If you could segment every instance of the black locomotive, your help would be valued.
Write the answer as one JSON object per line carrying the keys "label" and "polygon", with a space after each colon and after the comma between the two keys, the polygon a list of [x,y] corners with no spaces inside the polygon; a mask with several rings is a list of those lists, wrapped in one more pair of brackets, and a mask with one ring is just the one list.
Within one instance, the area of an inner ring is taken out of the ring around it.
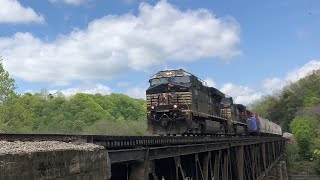
{"label": "black locomotive", "polygon": [[247,133],[246,114],[246,107],[240,104],[234,104],[232,98],[227,96],[215,88],[206,86],[206,83],[190,73],[189,73],[184,70],[181,69],[177,70],[173,70],[161,71],[152,76],[149,81],[151,86],[146,90],[147,98],[147,108],[148,130],[150,133],[157,134],[216,134],[239,133],[243,134]]}

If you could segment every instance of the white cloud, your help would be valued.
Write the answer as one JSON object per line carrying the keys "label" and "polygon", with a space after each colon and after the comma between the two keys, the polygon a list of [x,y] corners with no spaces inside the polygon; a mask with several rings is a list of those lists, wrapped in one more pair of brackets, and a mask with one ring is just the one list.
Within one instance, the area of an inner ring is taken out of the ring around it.
{"label": "white cloud", "polygon": [[77,6],[82,5],[88,3],[89,0],[48,0],[52,3],[64,3],[70,5]]}
{"label": "white cloud", "polygon": [[40,15],[35,12],[32,8],[28,7],[24,7],[16,0],[1,0],[0,3],[0,24],[3,23],[12,23],[16,24],[21,23],[29,23],[33,22],[38,23],[42,23],[44,22],[44,18]]}
{"label": "white cloud", "polygon": [[103,95],[108,95],[113,91],[110,88],[101,84],[95,84],[94,86],[88,87],[81,87],[69,88],[62,90],[48,90],[50,91],[48,92],[53,94],[57,92],[61,92],[66,96],[71,96],[77,93],[84,93],[91,94],[95,94],[99,93]]}
{"label": "white cloud", "polygon": [[109,79],[130,70],[145,70],[154,66],[164,65],[169,61],[193,61],[208,57],[212,58],[229,59],[242,53],[238,48],[240,42],[239,31],[239,24],[231,18],[219,18],[207,10],[201,9],[182,11],[173,6],[165,1],[160,1],[154,6],[144,3],[140,4],[138,15],[128,14],[117,16],[109,15],[91,22],[85,30],[75,30],[68,35],[60,36],[54,41],[50,43],[43,41],[29,33],[18,33],[11,37],[0,37],[0,53],[4,58],[4,64],[7,70],[13,75],[30,82],[47,82],[65,85],[74,80],[83,81],[88,81]]}
{"label": "white cloud", "polygon": [[146,99],[146,89],[148,88],[140,87],[131,87],[133,88],[128,88],[126,92],[124,93],[133,98],[139,98]]}
{"label": "white cloud", "polygon": [[267,79],[263,80],[262,85],[268,93],[270,93],[276,90],[280,89],[285,86],[286,82],[283,80],[279,78],[270,78],[272,79]]}
{"label": "white cloud", "polygon": [[295,82],[305,77],[310,74],[315,70],[320,69],[320,61],[315,60],[311,60],[300,68],[290,71],[285,77],[281,78],[273,78],[267,79],[262,82],[262,86],[264,87],[267,92],[271,92],[275,90],[278,90],[282,88],[286,85],[290,83]]}
{"label": "white cloud", "polygon": [[293,82],[298,81],[300,79],[305,77],[310,74],[315,70],[320,69],[320,61],[314,60],[312,60],[310,61],[300,68],[295,70],[288,73],[285,79],[286,81]]}
{"label": "white cloud", "polygon": [[216,83],[214,82],[215,81],[210,78],[206,78],[204,81],[206,82],[207,86],[211,87],[215,87],[216,85]]}
{"label": "white cloud", "polygon": [[226,94],[232,97],[233,97],[235,103],[238,103],[246,105],[253,102],[253,101],[257,100],[262,97],[263,94],[257,91],[246,86],[231,84],[233,83],[227,83],[222,86],[221,91]]}
{"label": "white cloud", "polygon": [[320,69],[320,61],[315,60],[311,60],[300,68],[290,71],[285,77],[281,78],[277,77],[266,79],[262,81],[262,85],[264,89],[263,93],[249,87],[241,85],[237,85],[230,83],[224,84],[221,89],[221,91],[230,96],[234,99],[236,103],[240,103],[246,105],[251,103],[260,98],[267,93],[271,93],[272,92],[280,89],[292,82],[295,82],[305,77],[310,74],[315,70]]}

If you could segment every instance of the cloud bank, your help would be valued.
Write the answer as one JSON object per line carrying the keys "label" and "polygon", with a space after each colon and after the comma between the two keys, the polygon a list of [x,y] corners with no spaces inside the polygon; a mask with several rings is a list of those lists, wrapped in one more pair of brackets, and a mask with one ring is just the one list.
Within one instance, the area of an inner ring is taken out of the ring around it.
{"label": "cloud bank", "polygon": [[44,22],[44,18],[40,15],[35,12],[32,8],[28,7],[24,7],[16,0],[1,0],[0,3],[0,24],[3,23],[21,24],[34,23],[42,23]]}
{"label": "cloud bank", "polygon": [[243,104],[245,105],[249,104],[254,101],[257,100],[262,97],[263,93],[259,92],[258,92],[254,89],[252,89],[246,86],[238,85],[231,83],[227,83],[222,86],[221,91],[228,95],[232,97],[236,104],[237,103]]}
{"label": "cloud bank", "polygon": [[53,94],[59,92],[63,93],[66,96],[71,96],[77,94],[75,93],[80,93],[95,94],[99,93],[103,95],[108,95],[112,93],[112,90],[108,87],[99,83],[92,86],[86,87],[79,87],[69,88],[61,90],[49,90],[49,93]]}
{"label": "cloud bank", "polygon": [[238,47],[240,42],[240,28],[238,22],[231,18],[218,18],[211,12],[205,9],[199,9],[182,11],[165,1],[161,1],[154,5],[155,6],[145,3],[140,3],[138,14],[134,15],[129,13],[117,16],[113,15],[109,15],[93,21],[89,23],[87,28],[82,30],[75,30],[67,35],[61,35],[54,41],[49,43],[45,42],[29,33],[17,33],[11,37],[0,37],[0,53],[5,59],[4,64],[6,68],[13,75],[29,82],[42,82],[53,83],[57,85],[66,85],[74,80],[79,81],[89,81],[110,79],[118,75],[131,70],[143,71],[151,67],[156,66],[163,65],[170,61],[194,61],[204,58],[211,58],[228,59],[242,54]]}
{"label": "cloud bank", "polygon": [[[283,77],[274,77],[265,79],[261,83],[261,88],[257,87],[258,88],[251,88],[247,86],[230,83],[223,84],[217,87],[224,93],[232,97],[236,103],[247,105],[259,99],[263,96],[274,92],[275,91],[280,90],[284,87],[290,83],[294,83],[303,78],[311,74],[315,70],[320,69],[320,60],[311,60],[305,64],[301,67],[290,71]],[[215,82],[212,79],[208,78],[204,81],[207,81],[207,84],[213,84],[209,81]]]}
{"label": "cloud bank", "polygon": [[303,78],[309,75],[315,70],[320,69],[320,61],[316,60],[311,60],[301,67],[297,69],[291,71],[284,77],[277,77],[269,78],[263,81],[262,84],[262,85],[265,89],[269,93],[282,88],[290,83],[292,83],[296,82],[302,78]]}
{"label": "cloud bank", "polygon": [[211,87],[215,87],[216,85],[216,84],[213,79],[209,78],[207,78],[203,81],[205,82],[207,86]]}

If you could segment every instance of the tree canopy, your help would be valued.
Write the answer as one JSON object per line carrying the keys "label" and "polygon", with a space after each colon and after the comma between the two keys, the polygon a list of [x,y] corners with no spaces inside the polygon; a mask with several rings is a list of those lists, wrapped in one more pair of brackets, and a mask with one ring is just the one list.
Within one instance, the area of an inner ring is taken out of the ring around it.
{"label": "tree canopy", "polygon": [[288,85],[278,92],[271,95],[267,95],[251,105],[252,110],[271,120],[272,120],[281,125],[284,131],[292,132],[296,141],[294,144],[289,144],[287,150],[288,161],[292,173],[300,173],[302,172],[311,174],[316,172],[320,173],[320,158],[316,150],[320,150],[320,70],[317,70],[308,76]]}
{"label": "tree canopy", "polygon": [[278,92],[272,95],[268,95],[263,97],[259,100],[250,105],[254,111],[269,119],[270,119],[281,125],[285,131],[290,131],[290,123],[295,117],[298,112],[303,110],[307,108],[314,107],[320,105],[320,70],[317,70],[308,76],[299,80],[298,82],[292,83],[282,89]]}
{"label": "tree canopy", "polygon": [[15,95],[16,95],[15,90],[16,90],[15,81],[14,79],[10,77],[9,73],[4,69],[2,61],[2,59],[0,56],[0,104],[4,102],[7,99]]}
{"label": "tree canopy", "polygon": [[145,101],[141,99],[134,99],[126,95],[118,94],[103,95],[99,94],[94,95],[90,94],[79,93],[69,97],[65,97],[60,93],[48,96],[46,92],[33,94],[27,93],[16,98],[6,101],[0,109],[0,122],[3,124],[1,128],[3,132],[18,133],[28,133],[32,132],[37,133],[73,133],[82,134],[86,133],[91,134],[111,134],[115,135],[124,134],[133,135],[146,133],[146,118]]}
{"label": "tree canopy", "polygon": [[146,100],[130,98],[129,96],[121,94],[113,94],[107,95],[78,93],[70,97],[66,97],[60,92],[53,94],[49,94],[47,90],[43,90],[39,93],[32,94],[28,93],[18,96],[15,92],[16,88],[14,79],[10,77],[8,72],[4,68],[0,59],[0,132],[13,133],[54,133],[101,134],[124,135],[129,135],[146,134]]}

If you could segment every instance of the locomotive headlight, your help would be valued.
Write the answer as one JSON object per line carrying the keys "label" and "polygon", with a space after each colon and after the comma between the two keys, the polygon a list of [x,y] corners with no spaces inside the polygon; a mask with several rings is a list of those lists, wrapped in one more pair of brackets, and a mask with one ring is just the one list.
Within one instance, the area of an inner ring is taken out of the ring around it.
{"label": "locomotive headlight", "polygon": [[178,108],[178,105],[173,105],[173,108],[176,109]]}
{"label": "locomotive headlight", "polygon": [[156,108],[153,106],[151,106],[151,109],[154,110]]}

